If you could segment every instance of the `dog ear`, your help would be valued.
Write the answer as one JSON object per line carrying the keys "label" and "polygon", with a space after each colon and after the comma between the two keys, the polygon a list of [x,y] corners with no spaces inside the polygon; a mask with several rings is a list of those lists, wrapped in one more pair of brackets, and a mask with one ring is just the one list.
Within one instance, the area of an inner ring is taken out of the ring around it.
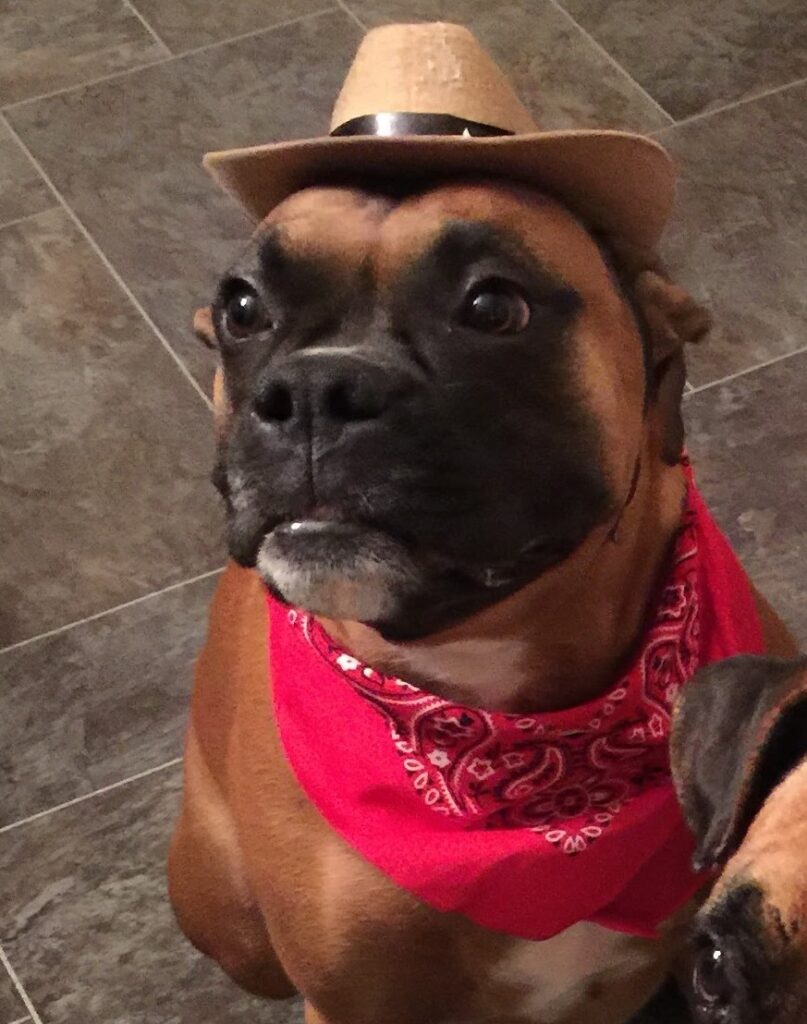
{"label": "dog ear", "polygon": [[710,314],[681,287],[672,282],[654,250],[627,242],[624,238],[612,236],[598,239],[625,295],[630,303],[644,340],[648,365],[649,399],[658,428],[661,455],[668,464],[674,465],[680,461],[684,443],[684,430],[681,412],[681,401],[686,381],[684,349],[687,344],[700,342],[710,330],[712,322]]}
{"label": "dog ear", "polygon": [[[214,421],[217,435],[220,439],[225,435],[232,410],[227,393],[222,369],[219,365],[215,371],[213,386],[213,399]],[[213,323],[211,305],[196,310],[193,319],[193,329],[196,336],[209,348],[217,348],[218,344]]]}
{"label": "dog ear", "polygon": [[206,306],[196,310],[193,319],[193,329],[196,337],[204,343],[208,348],[216,348],[218,344],[213,323],[211,306]]}
{"label": "dog ear", "polygon": [[711,328],[712,320],[707,310],[695,302],[685,289],[671,282],[659,265],[642,270],[637,276],[634,283],[634,297],[641,311],[650,336],[652,362],[656,368],[677,352],[681,352],[686,344],[700,342]]}
{"label": "dog ear", "polygon": [[684,444],[684,429],[681,408],[681,402],[686,380],[684,345],[701,341],[709,331],[712,323],[710,314],[692,299],[684,289],[669,280],[658,266],[640,272],[635,279],[633,289],[634,307],[637,311],[647,340],[650,365],[650,397],[659,425],[662,458],[669,464],[675,464],[680,460]]}
{"label": "dog ear", "polygon": [[719,866],[737,850],[747,830],[771,792],[807,754],[807,658],[788,659],[743,655],[707,667],[682,689],[675,711],[671,742],[672,773],[682,810],[697,842],[694,865],[697,870]]}

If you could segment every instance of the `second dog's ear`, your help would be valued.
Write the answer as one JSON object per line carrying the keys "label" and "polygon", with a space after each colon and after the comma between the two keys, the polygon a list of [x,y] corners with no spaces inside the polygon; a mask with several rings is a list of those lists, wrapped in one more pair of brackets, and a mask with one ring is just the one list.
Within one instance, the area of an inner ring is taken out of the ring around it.
{"label": "second dog's ear", "polygon": [[771,792],[807,754],[807,658],[789,659],[743,655],[707,667],[683,688],[676,708],[671,741],[672,774],[685,818],[696,837],[695,867],[699,870],[721,865],[737,850],[747,830]]}
{"label": "second dog's ear", "polygon": [[206,306],[196,310],[193,319],[193,329],[196,337],[204,343],[208,348],[217,348],[217,341],[212,316],[212,306]]}

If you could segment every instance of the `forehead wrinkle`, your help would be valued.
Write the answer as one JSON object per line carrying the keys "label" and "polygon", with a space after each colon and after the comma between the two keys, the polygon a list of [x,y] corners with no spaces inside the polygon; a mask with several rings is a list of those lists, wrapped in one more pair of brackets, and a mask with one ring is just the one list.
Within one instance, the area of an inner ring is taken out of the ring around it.
{"label": "forehead wrinkle", "polygon": [[408,222],[404,231],[396,231],[392,236],[387,232],[382,233],[383,240],[374,263],[376,277],[382,286],[388,289],[405,277],[437,259],[439,265],[450,265],[452,270],[460,272],[466,267],[488,259],[503,258],[527,273],[556,278],[559,287],[565,282],[547,263],[529,250],[520,234],[493,220],[475,217],[449,215],[430,219],[415,226]]}
{"label": "forehead wrinkle", "polygon": [[514,244],[515,250],[532,257],[540,268],[582,292],[614,292],[613,283],[599,247],[586,229],[569,210],[551,197],[524,186],[489,182],[487,183],[446,185],[404,201],[390,216],[382,227],[383,255],[379,269],[384,278],[389,279],[391,268],[400,268],[422,255],[448,221],[456,220],[484,224]]}
{"label": "forehead wrinkle", "polygon": [[400,277],[428,252],[438,237],[443,226],[443,218],[439,215],[422,217],[408,203],[399,207],[389,215],[380,227],[378,243],[371,257],[370,265],[377,288],[383,292],[389,291]]}
{"label": "forehead wrinkle", "polygon": [[485,222],[495,229],[518,250],[532,257],[537,265],[559,279],[581,291],[586,291],[610,284],[610,274],[597,244],[587,230],[565,206],[547,196],[521,189],[493,196]]}
{"label": "forehead wrinkle", "polygon": [[325,265],[333,274],[353,276],[367,263],[368,255],[377,242],[379,227],[388,213],[390,203],[384,199],[351,190],[333,189],[308,189],[291,197],[270,213],[258,230],[258,235],[269,232],[277,234],[282,240],[284,254],[290,259]]}

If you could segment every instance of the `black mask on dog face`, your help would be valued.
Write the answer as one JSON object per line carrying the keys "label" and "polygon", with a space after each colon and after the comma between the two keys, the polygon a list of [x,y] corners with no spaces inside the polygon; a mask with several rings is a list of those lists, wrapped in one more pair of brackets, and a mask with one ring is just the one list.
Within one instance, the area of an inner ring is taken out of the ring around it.
{"label": "black mask on dog face", "polygon": [[[394,203],[343,190],[312,190],[289,199],[257,234],[245,255],[222,279],[212,313],[231,410],[215,477],[226,502],[230,553],[240,564],[257,567],[268,588],[280,598],[326,616],[363,621],[395,641],[425,636],[496,602],[570,556],[593,530],[617,514],[625,495],[612,493],[601,457],[604,444],[599,417],[590,407],[578,329],[588,299],[526,246],[517,228],[485,210],[485,189],[478,186],[464,203],[415,198]],[[516,218],[523,197],[501,200]],[[642,364],[641,344],[635,334],[633,360]]]}

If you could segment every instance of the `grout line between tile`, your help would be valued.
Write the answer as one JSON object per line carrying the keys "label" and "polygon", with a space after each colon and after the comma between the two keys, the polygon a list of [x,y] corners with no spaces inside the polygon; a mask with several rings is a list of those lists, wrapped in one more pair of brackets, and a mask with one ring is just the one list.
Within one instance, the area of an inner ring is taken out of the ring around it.
{"label": "grout line between tile", "polygon": [[616,70],[634,86],[668,122],[669,127],[675,124],[675,120],[669,113],[614,57],[592,34],[580,24],[558,0],[547,0],[550,4],[564,16],[576,29],[612,66]]}
{"label": "grout line between tile", "polygon": [[2,112],[0,112],[0,124],[4,125],[46,184],[60,205],[71,219],[92,249],[129,300],[132,305],[152,331],[188,382],[209,409],[213,408],[211,401],[151,317],[80,219],[57,188],[44,169]]}
{"label": "grout line between tile", "polygon": [[110,81],[127,77],[143,70],[164,64],[177,59],[174,55],[170,54],[136,66],[88,80],[75,85],[67,86],[45,93],[15,101],[0,107],[2,113],[12,112],[17,109],[37,102],[46,100],[66,94],[77,92]]}
{"label": "grout line between tile", "polygon": [[359,27],[364,32],[368,31],[368,28],[361,20],[344,0],[336,0],[339,6]]}
{"label": "grout line between tile", "polygon": [[286,20],[271,26],[255,29],[224,40],[213,41],[176,54],[173,59],[177,60],[213,49],[231,43],[237,42],[293,25],[310,19],[314,19],[340,11],[339,0],[335,0],[333,4],[311,13]]}
{"label": "grout line between tile", "polygon": [[172,51],[157,33],[151,25],[131,0],[123,0],[123,3],[140,22],[144,28],[157,44],[164,50],[167,55],[172,55]]}
{"label": "grout line between tile", "polygon": [[666,132],[673,128],[683,127],[712,117],[755,102],[776,94],[787,91],[798,86],[807,84],[807,76],[785,84],[768,89],[723,105],[718,107],[706,110],[682,119],[665,128],[650,132],[652,137]]}
{"label": "grout line between tile", "polygon": [[11,1024],[28,1024],[32,1018],[27,1015],[25,1017],[16,1019],[16,1020],[11,1022]]}
{"label": "grout line between tile", "polygon": [[34,219],[45,214],[51,213],[55,210],[60,209],[59,205],[55,204],[42,210],[0,223],[0,231]]}
{"label": "grout line between tile", "polygon": [[760,363],[699,386],[691,388],[684,396],[685,398],[749,375],[797,356],[807,354],[807,345],[791,352],[780,355]]}
{"label": "grout line between tile", "polygon": [[59,96],[74,93],[111,81],[131,76],[147,69],[178,61],[186,57],[190,56],[277,30],[311,19],[317,18],[340,10],[340,0],[335,0],[332,4],[317,11],[268,26],[264,26],[232,37],[207,43],[175,54],[169,50],[166,56],[120,71],[109,74],[74,85],[64,87],[50,92],[16,101],[0,107],[0,113],[8,113],[25,106]]}
{"label": "grout line between tile", "polygon": [[78,620],[72,621],[56,628],[14,643],[0,650],[0,657],[42,640],[55,636],[86,624],[114,614],[184,587],[189,586],[222,573],[223,568],[217,568],[191,578],[186,579],[112,607]]}
{"label": "grout line between tile", "polygon": [[17,993],[22,1001],[28,1013],[33,1024],[42,1024],[42,1021],[25,989],[10,962],[4,949],[0,945],[0,962],[7,972]]}
{"label": "grout line between tile", "polygon": [[[62,803],[0,827],[0,835],[80,804],[130,784],[174,767],[182,763],[183,757],[179,757],[140,772]],[[33,1008],[26,1003],[26,1008],[33,1014]]]}

